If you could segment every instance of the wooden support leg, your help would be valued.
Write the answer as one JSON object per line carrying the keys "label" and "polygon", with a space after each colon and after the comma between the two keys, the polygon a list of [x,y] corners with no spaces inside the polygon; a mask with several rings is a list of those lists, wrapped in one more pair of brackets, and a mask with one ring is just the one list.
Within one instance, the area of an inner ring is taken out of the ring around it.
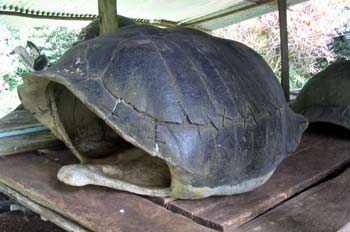
{"label": "wooden support leg", "polygon": [[278,0],[279,18],[280,32],[280,36],[281,58],[282,67],[281,76],[281,82],[285,97],[288,102],[290,99],[289,78],[289,67],[288,46],[288,41],[287,20],[287,7],[286,0]]}
{"label": "wooden support leg", "polygon": [[117,13],[117,11],[116,0],[98,0],[99,21],[100,34],[111,32],[118,28]]}

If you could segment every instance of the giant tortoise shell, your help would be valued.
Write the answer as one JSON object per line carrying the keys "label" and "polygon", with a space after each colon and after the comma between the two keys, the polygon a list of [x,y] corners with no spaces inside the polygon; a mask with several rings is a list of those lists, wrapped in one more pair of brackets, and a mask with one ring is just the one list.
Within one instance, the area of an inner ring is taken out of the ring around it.
{"label": "giant tortoise shell", "polygon": [[[98,18],[94,20],[81,30],[81,31],[78,36],[78,42],[89,40],[98,36],[100,31],[99,28],[99,20]],[[117,15],[118,25],[119,28],[135,24],[135,23],[132,19],[119,15]]]}
{"label": "giant tortoise shell", "polygon": [[96,184],[140,194],[192,199],[216,195],[228,195],[249,191],[264,183],[272,174],[280,162],[296,148],[307,123],[304,117],[292,112],[285,100],[279,84],[270,68],[256,52],[241,43],[217,38],[196,30],[182,27],[165,29],[144,25],[131,25],[82,43],[67,51],[56,64],[44,71],[28,73],[24,76],[24,84],[18,89],[24,106],[70,148],[82,163],[63,167],[58,174],[58,178],[65,183],[78,186]]}
{"label": "giant tortoise shell", "polygon": [[312,122],[326,122],[342,126],[346,128],[350,129],[350,61],[348,60],[334,63],[310,79],[304,86],[291,106],[294,111],[304,115],[306,117]]}

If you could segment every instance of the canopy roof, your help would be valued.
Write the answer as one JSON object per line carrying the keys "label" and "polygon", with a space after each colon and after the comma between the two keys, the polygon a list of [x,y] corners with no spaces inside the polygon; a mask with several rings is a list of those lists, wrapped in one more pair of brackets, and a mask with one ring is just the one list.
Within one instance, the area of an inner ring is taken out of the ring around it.
{"label": "canopy roof", "polygon": [[[184,25],[206,30],[212,30],[267,13],[277,10],[277,0],[170,0],[117,0],[118,14],[146,22],[173,25]],[[98,11],[98,7],[97,0],[49,0],[2,0],[0,4],[0,24],[11,25],[46,24],[58,23],[61,24],[67,24],[78,23],[83,24],[97,17]],[[288,6],[302,2],[307,0],[287,0]],[[37,19],[30,19],[27,17],[35,17]],[[25,17],[13,17],[20,15]],[[71,21],[76,20],[76,22]]]}

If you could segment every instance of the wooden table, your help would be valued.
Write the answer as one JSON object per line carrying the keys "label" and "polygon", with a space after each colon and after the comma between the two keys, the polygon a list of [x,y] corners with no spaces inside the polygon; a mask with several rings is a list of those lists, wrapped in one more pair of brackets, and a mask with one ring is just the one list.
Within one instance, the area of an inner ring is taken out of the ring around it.
{"label": "wooden table", "polygon": [[62,165],[78,162],[68,150],[44,154],[37,151],[27,152],[0,158],[0,190],[47,219],[69,231],[128,232],[165,232],[230,231],[333,231],[350,228],[350,170],[347,170],[350,162],[350,143],[348,135],[341,136],[337,134],[317,133],[312,131],[304,134],[302,141],[297,151],[283,162],[272,177],[262,186],[248,193],[223,197],[212,197],[200,200],[181,200],[145,197],[133,194],[95,186],[79,187],[71,187],[59,182],[56,177],[57,171]]}

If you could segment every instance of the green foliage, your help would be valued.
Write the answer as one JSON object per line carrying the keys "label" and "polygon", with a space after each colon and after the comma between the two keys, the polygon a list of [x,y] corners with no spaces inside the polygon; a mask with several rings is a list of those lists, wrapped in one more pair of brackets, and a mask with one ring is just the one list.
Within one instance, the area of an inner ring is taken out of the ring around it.
{"label": "green foliage", "polygon": [[38,47],[41,53],[46,55],[49,61],[49,65],[51,65],[57,61],[63,54],[67,50],[68,50],[77,39],[78,31],[65,27],[61,27],[51,28],[46,26],[30,28],[21,28],[7,27],[0,25],[0,64],[2,68],[0,70],[0,117],[7,113],[19,104],[19,101],[15,90],[18,85],[22,83],[22,74],[29,71],[24,64],[18,55],[10,55],[11,51],[17,46],[21,46],[26,47],[27,39],[35,43]]}
{"label": "green foliage", "polygon": [[336,36],[334,37],[333,38],[331,43],[330,46],[331,51],[336,54],[336,60],[350,60],[350,23],[349,25],[345,25],[342,30],[343,31],[338,32]]}
{"label": "green foliage", "polygon": [[5,90],[9,90],[11,91],[15,89],[21,82],[21,79],[16,75],[11,73],[7,73],[3,76],[3,80],[7,83],[6,84]]}
{"label": "green foliage", "polygon": [[22,79],[21,77],[23,73],[27,72],[26,68],[24,66],[20,65],[17,68],[15,73],[5,73],[3,76],[3,80],[4,80],[6,84],[5,86],[5,90],[7,90],[11,91],[17,88],[18,85],[22,83]]}
{"label": "green foliage", "polygon": [[[291,88],[302,88],[306,83],[308,79],[312,77],[312,75],[310,74],[305,74],[301,75],[300,71],[301,67],[295,67],[293,63],[291,63],[290,66],[290,78]],[[279,76],[279,71],[278,74]]]}
{"label": "green foliage", "polygon": [[[16,46],[20,45],[26,47],[26,40],[30,40],[37,45],[41,53],[46,55],[49,61],[49,65],[51,65],[57,61],[71,46],[77,39],[78,31],[70,29],[66,27],[49,28],[48,26],[42,26],[40,27],[35,27],[28,31],[21,29],[9,27],[1,29],[7,32],[0,42],[5,42],[6,48],[11,47],[11,51]],[[5,71],[1,69],[0,73],[2,77],[3,85],[2,90],[14,90],[21,81],[21,75],[25,72],[29,71],[23,63],[20,57],[16,55],[9,56],[10,50],[4,52],[0,52],[0,59],[6,60],[10,64],[12,68]]]}
{"label": "green foliage", "polygon": [[66,27],[59,27],[52,30],[52,29],[46,26],[40,27],[35,27],[33,33],[29,36],[29,40],[30,40],[36,44],[40,50],[42,54],[45,54],[48,58],[50,66],[57,61],[64,53],[67,49],[68,50],[77,39],[78,33],[77,31],[70,29]]}
{"label": "green foliage", "polygon": [[[327,0],[323,1],[315,0],[312,0],[289,8],[288,13],[289,50],[290,72],[290,84],[291,88],[300,88],[306,83],[308,79],[329,65],[329,63],[337,59],[349,59],[350,51],[349,47],[350,35],[349,36],[350,27],[344,29],[343,25],[350,25],[350,19],[349,8],[350,0]],[[213,34],[217,36],[239,41],[255,49],[259,54],[263,56],[274,72],[278,79],[280,76],[280,69],[281,65],[280,54],[280,41],[279,34],[278,13],[274,12],[224,28],[214,31]],[[333,41],[332,46],[328,45]]]}

